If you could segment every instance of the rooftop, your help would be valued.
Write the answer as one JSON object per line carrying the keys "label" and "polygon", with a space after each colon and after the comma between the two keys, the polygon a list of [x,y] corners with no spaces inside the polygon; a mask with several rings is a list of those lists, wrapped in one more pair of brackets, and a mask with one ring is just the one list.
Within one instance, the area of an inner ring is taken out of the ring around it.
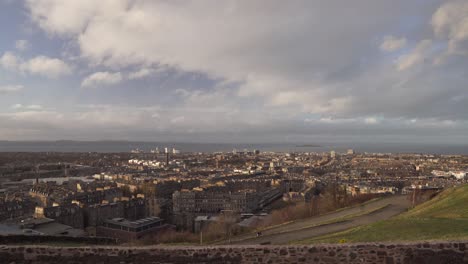
{"label": "rooftop", "polygon": [[161,222],[163,220],[158,217],[148,217],[146,218],[141,219],[133,221],[132,221],[122,218],[117,218],[109,219],[104,222],[108,223],[123,226],[132,228],[136,228],[152,224],[157,222]]}

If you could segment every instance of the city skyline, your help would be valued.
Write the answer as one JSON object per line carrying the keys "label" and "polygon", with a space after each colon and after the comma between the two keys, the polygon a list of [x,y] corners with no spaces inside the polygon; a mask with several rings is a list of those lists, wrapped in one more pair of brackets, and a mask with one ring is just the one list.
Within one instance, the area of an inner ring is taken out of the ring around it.
{"label": "city skyline", "polygon": [[120,140],[206,142],[319,142],[332,140],[454,143],[468,140],[468,59],[468,0],[388,1],[358,0],[352,4],[341,1],[151,1],[140,0],[98,1],[32,0],[20,1],[0,0],[0,89],[0,140]]}

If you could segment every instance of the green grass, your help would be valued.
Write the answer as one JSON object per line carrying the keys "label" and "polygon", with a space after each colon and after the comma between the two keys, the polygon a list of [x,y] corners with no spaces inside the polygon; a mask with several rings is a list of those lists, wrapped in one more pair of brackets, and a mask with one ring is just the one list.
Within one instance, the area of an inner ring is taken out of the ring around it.
{"label": "green grass", "polygon": [[448,218],[452,219],[457,218],[468,218],[468,184],[455,188],[451,188],[446,190],[431,200],[416,207],[410,211],[402,215],[402,217],[434,218]]}
{"label": "green grass", "polygon": [[335,233],[300,241],[292,242],[296,244],[327,243],[354,242],[398,241],[433,240],[462,239],[468,239],[468,185],[464,185],[459,187],[446,190],[431,200],[416,207],[411,210],[389,220],[381,221],[372,224],[354,228],[341,232]]}
{"label": "green grass", "polygon": [[365,242],[390,241],[432,240],[441,239],[441,240],[452,239],[468,239],[468,219],[421,219],[415,218],[413,219],[396,219],[378,222],[373,224],[355,228],[345,231],[306,240],[295,242],[295,244],[328,243],[351,242]]}

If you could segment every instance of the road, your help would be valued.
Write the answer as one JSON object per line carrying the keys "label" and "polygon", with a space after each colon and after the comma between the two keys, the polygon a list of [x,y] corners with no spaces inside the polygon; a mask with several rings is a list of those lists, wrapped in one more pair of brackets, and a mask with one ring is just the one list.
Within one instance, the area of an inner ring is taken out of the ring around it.
{"label": "road", "polygon": [[[384,198],[366,203],[366,204],[340,210],[316,217],[300,220],[287,224],[275,227],[262,231],[262,236],[257,238],[255,234],[248,234],[233,238],[231,244],[259,244],[263,243],[278,244],[286,244],[290,242],[319,236],[344,230],[362,225],[369,224],[378,221],[387,219],[406,211],[410,204],[406,196],[399,195]],[[339,222],[335,221],[342,220]]]}

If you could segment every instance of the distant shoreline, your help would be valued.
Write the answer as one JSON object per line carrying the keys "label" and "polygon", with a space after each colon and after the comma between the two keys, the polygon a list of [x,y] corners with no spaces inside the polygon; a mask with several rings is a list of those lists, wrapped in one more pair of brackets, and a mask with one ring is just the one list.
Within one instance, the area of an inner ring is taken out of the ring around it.
{"label": "distant shoreline", "polygon": [[303,144],[301,145],[297,145],[294,147],[298,147],[300,148],[305,147],[309,147],[318,148],[323,147],[322,145],[312,144]]}
{"label": "distant shoreline", "polygon": [[238,144],[234,143],[206,143],[200,142],[196,143],[168,142],[145,142],[123,141],[69,141],[65,140],[55,141],[4,141],[0,140],[0,152],[91,152],[108,153],[129,152],[133,149],[140,149],[147,152],[158,147],[161,149],[167,147],[171,149],[174,148],[183,152],[231,152],[233,149],[242,150],[246,149],[250,151],[257,150],[264,152],[327,152],[334,150],[339,153],[352,149],[358,153],[414,153],[429,154],[468,155],[468,144],[447,144],[439,143],[435,144],[401,143],[388,143],[384,142],[376,143],[348,142],[325,142],[318,144],[312,144],[296,142],[296,143],[242,143]]}

